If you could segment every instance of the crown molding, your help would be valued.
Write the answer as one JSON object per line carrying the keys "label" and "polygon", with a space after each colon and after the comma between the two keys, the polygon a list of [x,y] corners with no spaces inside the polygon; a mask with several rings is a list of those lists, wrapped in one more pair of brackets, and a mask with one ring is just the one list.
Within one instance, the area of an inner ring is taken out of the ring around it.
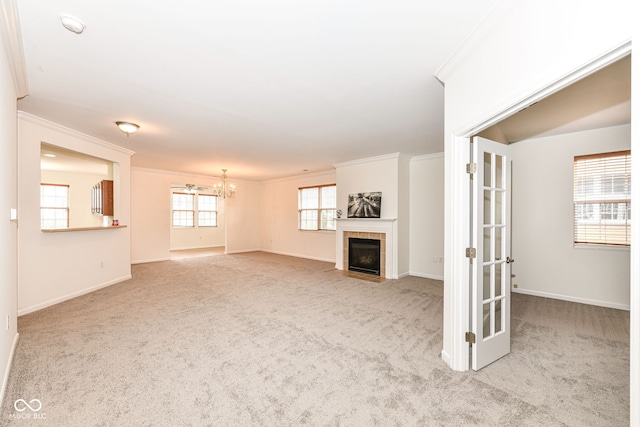
{"label": "crown molding", "polygon": [[0,0],[0,4],[2,9],[2,21],[3,25],[0,25],[0,30],[5,47],[6,53],[14,82],[16,93],[18,99],[25,97],[29,94],[29,88],[26,70],[26,64],[21,34],[20,24],[16,0]]}
{"label": "crown molding", "polygon": [[332,164],[336,168],[346,167],[355,165],[368,163],[381,161],[388,160],[397,160],[405,157],[406,156],[396,151],[396,153],[394,153],[366,158],[343,162]]}
{"label": "crown molding", "polygon": [[312,172],[310,172],[271,179],[263,181],[261,182],[266,183],[274,183],[305,179],[306,178],[331,177],[335,183],[335,169],[327,170]]}
{"label": "crown molding", "polygon": [[151,168],[142,167],[136,166],[132,166],[130,171],[136,171],[144,173],[149,173],[162,175],[169,176],[177,176],[187,178],[199,179],[204,180],[213,180],[219,178],[218,176],[189,173]]}
{"label": "crown molding", "polygon": [[429,154],[425,155],[415,156],[411,158],[411,162],[425,161],[429,160],[438,159],[443,159],[445,154],[443,153],[445,152],[440,152],[438,153]]}
{"label": "crown molding", "polygon": [[[131,171],[168,176],[171,177],[182,177],[191,179],[196,180],[221,180],[222,177],[219,175],[207,175],[176,171],[167,170],[151,168],[136,166],[131,166]],[[240,182],[245,183],[251,183],[260,184],[261,182],[252,180],[242,179],[227,176],[227,181],[231,181],[234,183]]]}
{"label": "crown molding", "polygon": [[135,152],[120,146],[94,137],[64,126],[58,124],[41,118],[19,110],[17,114],[19,120],[20,120],[44,127],[50,130],[63,133],[72,137],[79,138],[99,146],[131,156],[136,153]]}
{"label": "crown molding", "polygon": [[466,58],[491,35],[494,27],[508,16],[519,1],[508,0],[510,1],[498,0],[489,11],[472,29],[463,41],[434,73],[435,78],[444,84],[457,69],[462,59]]}

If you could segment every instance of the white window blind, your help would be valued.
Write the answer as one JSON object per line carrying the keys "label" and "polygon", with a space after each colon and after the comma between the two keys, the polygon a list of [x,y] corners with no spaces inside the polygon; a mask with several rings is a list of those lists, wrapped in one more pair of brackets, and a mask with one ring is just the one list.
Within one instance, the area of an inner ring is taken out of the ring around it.
{"label": "white window blind", "polygon": [[631,151],[614,152],[574,157],[574,244],[591,244],[625,246],[629,246],[631,237],[630,223],[631,203]]}

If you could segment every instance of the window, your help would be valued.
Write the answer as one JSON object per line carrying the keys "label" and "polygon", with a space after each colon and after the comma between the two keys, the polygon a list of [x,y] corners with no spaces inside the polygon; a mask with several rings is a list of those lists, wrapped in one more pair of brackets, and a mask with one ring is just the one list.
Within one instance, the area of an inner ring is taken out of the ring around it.
{"label": "window", "polygon": [[194,216],[195,212],[194,207],[194,195],[192,194],[173,193],[172,196],[172,223],[173,227],[194,227]]}
{"label": "window", "polygon": [[40,202],[41,208],[41,229],[49,229],[68,228],[69,224],[69,185],[41,184],[41,198]]}
{"label": "window", "polygon": [[329,185],[299,188],[299,230],[336,230],[336,184]]}
{"label": "window", "polygon": [[173,227],[195,227],[195,218],[197,218],[197,227],[213,227],[217,226],[217,196],[201,194],[172,193],[172,223]]}
{"label": "window", "polygon": [[198,220],[198,227],[213,227],[217,226],[217,196],[200,194],[197,198]]}
{"label": "window", "polygon": [[575,156],[574,161],[574,244],[589,244],[629,246],[631,237],[630,233],[631,195],[631,151],[616,152],[582,156]]}

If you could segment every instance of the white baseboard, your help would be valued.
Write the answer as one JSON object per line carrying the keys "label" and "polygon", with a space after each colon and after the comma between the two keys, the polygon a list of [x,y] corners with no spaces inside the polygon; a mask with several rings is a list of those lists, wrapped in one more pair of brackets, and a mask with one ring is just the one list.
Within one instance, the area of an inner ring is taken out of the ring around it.
{"label": "white baseboard", "polygon": [[441,352],[441,357],[444,362],[450,367],[452,366],[451,362],[451,358],[449,354],[443,349]]}
{"label": "white baseboard", "polygon": [[171,247],[170,250],[171,251],[187,250],[198,249],[220,248],[225,248],[225,245],[201,245],[199,246],[178,247]]}
{"label": "white baseboard", "polygon": [[11,370],[15,352],[16,350],[19,339],[19,333],[16,333],[14,338],[9,356],[2,383],[2,387],[0,390],[0,405],[4,400],[5,393],[8,383],[8,381]]}
{"label": "white baseboard", "polygon": [[248,249],[231,251],[227,250],[226,254],[236,254],[254,252],[259,252],[264,250],[262,250],[257,248],[255,249]]}
{"label": "white baseboard", "polygon": [[334,259],[329,259],[325,258],[308,256],[299,254],[289,253],[279,251],[267,250],[263,249],[259,251],[266,252],[281,255],[288,256],[319,261],[327,262],[335,264],[336,260]]}
{"label": "white baseboard", "polygon": [[616,303],[605,301],[590,299],[577,297],[564,295],[535,291],[519,288],[512,289],[512,293],[518,293],[528,295],[541,297],[561,300],[609,308],[630,311],[630,305]]}
{"label": "white baseboard", "polygon": [[444,276],[440,276],[426,273],[412,272],[410,272],[409,275],[418,277],[431,279],[435,280],[444,281]]}
{"label": "white baseboard", "polygon": [[167,257],[165,258],[148,259],[144,260],[132,260],[131,263],[132,265],[135,264],[149,263],[165,261],[169,261],[171,257]]}
{"label": "white baseboard", "polygon": [[132,275],[127,275],[120,278],[109,281],[104,283],[59,297],[37,304],[24,308],[18,308],[18,315],[19,316],[34,312],[48,307],[92,292],[127,280],[131,279]]}

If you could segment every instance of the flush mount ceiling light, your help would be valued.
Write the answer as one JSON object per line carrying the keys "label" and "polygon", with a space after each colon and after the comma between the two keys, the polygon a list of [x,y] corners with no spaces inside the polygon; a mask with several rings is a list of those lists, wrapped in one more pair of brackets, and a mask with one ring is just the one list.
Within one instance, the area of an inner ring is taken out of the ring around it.
{"label": "flush mount ceiling light", "polygon": [[120,130],[121,131],[127,135],[127,137],[131,134],[136,132],[139,128],[139,125],[138,125],[134,123],[121,121],[117,121],[116,124]]}
{"label": "flush mount ceiling light", "polygon": [[61,14],[60,17],[63,26],[68,30],[72,32],[77,34],[81,34],[84,30],[86,26],[82,21],[75,17],[70,15],[65,14]]}

